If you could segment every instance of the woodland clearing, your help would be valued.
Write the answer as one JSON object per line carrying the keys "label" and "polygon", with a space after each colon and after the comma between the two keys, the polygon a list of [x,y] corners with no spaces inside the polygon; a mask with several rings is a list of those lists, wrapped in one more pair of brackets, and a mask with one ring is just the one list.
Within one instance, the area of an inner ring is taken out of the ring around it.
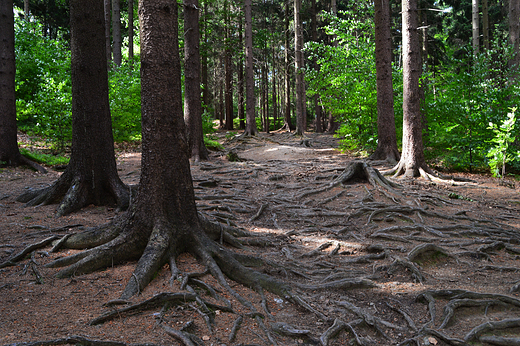
{"label": "woodland clearing", "polygon": [[[165,345],[203,344],[208,345],[450,345],[520,345],[520,197],[513,181],[499,184],[499,180],[483,175],[455,174],[474,182],[433,182],[422,179],[392,181],[396,186],[372,184],[358,172],[345,180],[345,169],[357,159],[337,151],[337,140],[330,135],[306,134],[307,140],[286,133],[227,139],[222,132],[219,139],[227,150],[212,153],[209,161],[191,165],[198,210],[211,219],[255,233],[248,245],[235,251],[260,257],[268,264],[256,269],[286,282],[309,304],[306,310],[268,292],[257,292],[228,280],[234,290],[254,304],[261,317],[255,316],[233,297],[191,256],[181,256],[177,264],[181,272],[190,273],[190,284],[199,299],[167,299],[176,293],[185,292],[186,283],[179,281],[170,286],[168,267],[164,267],[140,295],[127,304],[103,304],[116,301],[132,273],[135,263],[115,266],[106,270],[65,279],[54,278],[57,269],[43,266],[57,258],[73,254],[79,250],[51,251],[51,243],[28,252],[21,260],[0,270],[0,344],[31,343],[40,345],[65,343],[91,345],[146,344]],[[30,245],[52,237],[54,241],[68,234],[109,221],[119,213],[112,208],[91,206],[69,216],[54,218],[55,206],[26,207],[14,200],[28,187],[37,188],[51,184],[60,173],[52,170],[45,175],[23,168],[0,169],[0,263],[4,263]],[[130,185],[139,183],[140,153],[138,149],[118,151],[118,171],[123,181]],[[176,331],[192,337],[182,344]],[[368,164],[381,170],[390,168],[377,162]]]}

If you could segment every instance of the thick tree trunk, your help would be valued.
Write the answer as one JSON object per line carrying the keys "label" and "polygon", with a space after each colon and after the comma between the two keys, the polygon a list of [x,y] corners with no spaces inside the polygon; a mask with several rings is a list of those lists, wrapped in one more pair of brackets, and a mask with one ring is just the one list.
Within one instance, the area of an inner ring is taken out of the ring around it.
{"label": "thick tree trunk", "polygon": [[121,66],[122,60],[121,45],[122,47],[121,26],[120,4],[120,0],[112,0],[112,26],[113,48],[113,61],[116,66]]}
{"label": "thick tree trunk", "polygon": [[117,174],[114,150],[108,94],[108,81],[105,45],[105,34],[103,25],[93,25],[93,23],[104,23],[103,12],[103,0],[70,0],[71,29],[71,55],[72,103],[72,149],[70,162],[63,174],[52,186],[38,191],[30,191],[19,197],[19,201],[25,202],[29,205],[60,203],[57,213],[59,217],[91,204],[98,205],[116,205],[125,209],[129,203],[129,189],[122,183]]}
{"label": "thick tree trunk", "polygon": [[207,25],[206,21],[207,11],[207,3],[205,0],[204,4],[202,25],[203,29],[201,35],[201,40],[203,43],[203,48],[201,56],[201,74],[203,90],[202,91],[202,100],[204,108],[208,107],[210,103],[209,99],[210,97],[208,78],[208,64],[207,41]]}
{"label": "thick tree trunk", "polygon": [[104,0],[104,10],[105,32],[105,37],[106,55],[107,67],[111,67],[110,66],[112,59],[111,35],[111,0]]}
{"label": "thick tree trunk", "polygon": [[402,155],[399,163],[391,170],[384,173],[399,175],[403,174],[407,177],[415,177],[424,175],[424,172],[432,172],[426,165],[424,157],[422,135],[422,122],[420,104],[420,100],[419,79],[421,74],[420,47],[419,41],[417,0],[402,0],[403,50],[403,144]]}
{"label": "thick tree trunk", "polygon": [[303,135],[306,127],[305,120],[306,122],[304,109],[305,105],[304,100],[304,80],[303,57],[303,36],[302,27],[300,19],[301,0],[294,0],[294,20],[295,42],[295,93],[296,127],[296,134]]}
{"label": "thick tree trunk", "polygon": [[184,5],[184,33],[185,44],[184,51],[185,55],[184,62],[185,89],[184,100],[184,118],[186,125],[189,151],[193,159],[197,162],[208,158],[208,153],[204,144],[202,122],[201,92],[200,87],[200,61],[199,40],[200,36],[199,31],[199,17],[198,0],[185,0]]}
{"label": "thick tree trunk", "polygon": [[46,170],[42,167],[33,163],[20,154],[17,141],[16,105],[15,86],[15,44],[14,25],[13,4],[13,0],[9,0],[0,2],[0,100],[0,165],[17,166],[23,164],[27,164],[43,172]]}
{"label": "thick tree trunk", "polygon": [[255,113],[254,75],[253,66],[253,50],[252,27],[252,0],[245,0],[244,6],[245,20],[245,45],[246,67],[246,127],[244,135],[256,135],[258,131],[256,126]]}
{"label": "thick tree trunk", "polygon": [[375,152],[371,155],[371,159],[382,160],[386,160],[394,164],[397,163],[400,157],[397,145],[397,139],[395,125],[392,75],[392,47],[390,25],[390,4],[388,0],[379,0],[375,2],[375,35],[376,51],[375,49],[376,61],[377,95],[378,123],[378,144]]}

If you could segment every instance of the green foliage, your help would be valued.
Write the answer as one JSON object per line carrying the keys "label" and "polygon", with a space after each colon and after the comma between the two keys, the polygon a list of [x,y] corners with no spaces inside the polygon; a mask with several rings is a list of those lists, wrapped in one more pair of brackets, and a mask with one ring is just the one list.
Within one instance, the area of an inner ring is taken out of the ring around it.
{"label": "green foliage", "polygon": [[70,51],[66,48],[65,43],[42,36],[42,25],[37,22],[29,22],[16,18],[15,23],[15,48],[17,69],[16,74],[17,115],[18,125],[21,130],[48,138],[52,138],[59,148],[63,148],[71,138],[71,92],[70,69]]}
{"label": "green foliage", "polygon": [[56,155],[47,154],[35,151],[30,151],[25,148],[20,148],[20,152],[25,156],[36,162],[44,164],[50,166],[56,166],[67,165],[70,159],[67,157]]}
{"label": "green foliage", "polygon": [[[481,169],[487,166],[487,155],[490,148],[489,138],[493,138],[493,131],[487,124],[501,122],[506,116],[508,112],[519,100],[517,83],[510,82],[513,77],[512,72],[507,66],[511,55],[510,47],[506,43],[496,42],[493,50],[483,53],[472,59],[471,47],[465,48],[465,53],[452,54],[444,68],[426,77],[430,83],[430,91],[426,93],[426,98],[423,110],[428,120],[428,130],[425,144],[430,149],[426,151],[429,158],[442,157],[443,164],[450,169],[465,170]],[[455,55],[463,57],[457,59]]]}
{"label": "green foliage", "polygon": [[491,129],[495,135],[490,142],[494,144],[489,151],[487,155],[489,159],[489,164],[493,176],[504,178],[506,164],[516,158],[520,158],[520,152],[518,151],[514,154],[508,151],[510,145],[515,141],[515,137],[513,135],[513,131],[515,127],[516,119],[516,108],[513,108],[511,113],[507,113],[507,118],[503,120],[500,126],[492,122],[489,123],[488,129]]}
{"label": "green foliage", "polygon": [[118,68],[111,69],[109,73],[109,94],[114,140],[117,142],[141,140],[141,95],[140,72],[140,66],[139,62],[134,62],[130,64],[127,61]]}
{"label": "green foliage", "polygon": [[318,95],[321,104],[327,111],[331,111],[340,123],[338,134],[342,138],[341,145],[344,149],[374,149],[377,145],[377,113],[375,51],[372,5],[361,2],[355,11],[341,13],[346,19],[335,17],[328,14],[323,14],[331,22],[326,28],[327,34],[336,36],[337,45],[330,45],[314,42],[307,43],[305,48],[309,55],[309,59],[315,59],[319,67],[318,69],[311,68],[306,72],[307,94],[309,98]]}

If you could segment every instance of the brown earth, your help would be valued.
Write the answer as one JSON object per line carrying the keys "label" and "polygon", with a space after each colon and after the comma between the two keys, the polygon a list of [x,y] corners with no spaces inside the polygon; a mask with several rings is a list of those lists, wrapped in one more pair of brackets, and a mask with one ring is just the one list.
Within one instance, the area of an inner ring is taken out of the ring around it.
{"label": "brown earth", "polygon": [[[353,344],[376,345],[514,345],[520,337],[520,301],[516,286],[520,281],[520,199],[513,182],[499,185],[498,180],[482,175],[463,175],[476,182],[459,185],[452,183],[434,183],[423,180],[395,180],[401,188],[374,187],[360,176],[342,184],[332,184],[354,158],[334,149],[338,141],[331,136],[310,134],[306,142],[289,134],[261,135],[255,138],[226,140],[221,134],[226,151],[213,153],[210,161],[191,166],[200,211],[211,218],[258,234],[266,242],[237,251],[254,254],[271,264],[257,269],[290,283],[309,306],[307,310],[270,293],[261,294],[232,282],[232,287],[243,297],[252,302],[264,316],[257,320],[208,274],[199,278],[218,292],[218,298],[212,297],[200,287],[196,289],[202,298],[224,307],[228,298],[232,311],[215,307],[207,314],[195,301],[132,313],[119,312],[118,317],[103,324],[92,326],[88,323],[105,312],[123,307],[103,307],[104,303],[117,299],[131,275],[135,263],[117,266],[101,272],[59,280],[53,276],[58,270],[43,266],[55,258],[72,254],[73,250],[50,253],[51,245],[39,248],[14,265],[0,269],[0,344],[44,341],[82,343],[75,335],[87,339],[131,344],[184,345],[165,331],[165,326],[198,336],[193,345],[202,342],[206,345],[348,345]],[[113,208],[91,206],[69,216],[58,218],[53,217],[55,206],[25,207],[14,200],[27,188],[36,188],[52,183],[61,173],[51,170],[46,176],[24,168],[2,168],[0,172],[0,264],[28,246],[54,235],[58,237],[109,221],[118,213]],[[140,155],[138,151],[119,151],[118,168],[122,179],[129,184],[138,184]],[[163,292],[180,292],[181,282],[168,285],[169,271],[167,265],[133,303],[141,302]],[[178,268],[185,272],[203,272],[203,268],[189,255],[178,259]],[[241,315],[243,321],[234,341],[228,339],[234,324]],[[230,162],[225,156],[232,149],[242,161]],[[279,331],[282,322],[294,327],[293,333]]]}

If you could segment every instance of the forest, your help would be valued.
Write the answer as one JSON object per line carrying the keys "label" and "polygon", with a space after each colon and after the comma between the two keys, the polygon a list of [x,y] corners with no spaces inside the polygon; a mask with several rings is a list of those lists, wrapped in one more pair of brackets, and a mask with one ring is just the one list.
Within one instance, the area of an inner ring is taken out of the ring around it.
{"label": "forest", "polygon": [[10,345],[246,345],[520,345],[520,247],[520,200],[515,190],[520,170],[520,146],[517,119],[520,52],[520,0],[333,0],[329,1],[205,0],[5,0],[0,5],[0,254],[0,344]]}

